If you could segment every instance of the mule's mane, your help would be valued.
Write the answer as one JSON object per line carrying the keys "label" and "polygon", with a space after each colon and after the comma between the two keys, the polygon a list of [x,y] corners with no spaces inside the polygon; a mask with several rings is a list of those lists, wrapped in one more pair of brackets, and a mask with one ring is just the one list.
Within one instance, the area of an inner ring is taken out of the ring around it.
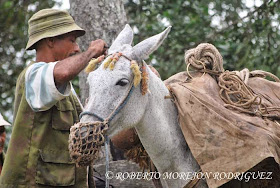
{"label": "mule's mane", "polygon": [[[141,64],[136,61],[131,59],[122,53],[121,52],[117,52],[107,56],[103,65],[104,70],[105,69],[109,68],[112,71],[114,69],[115,65],[121,56],[122,57],[123,57],[130,61],[130,67],[132,71],[134,76],[133,80],[134,84],[134,87],[138,86],[141,82],[141,91],[142,95],[145,95],[147,93],[148,89],[148,75],[146,66],[147,66],[145,62],[143,61],[142,60]],[[97,58],[93,58],[89,63],[85,70],[86,73],[89,73],[95,70],[98,64],[99,64],[104,60],[105,56],[103,55]],[[140,68],[139,69],[139,64],[142,67]]]}

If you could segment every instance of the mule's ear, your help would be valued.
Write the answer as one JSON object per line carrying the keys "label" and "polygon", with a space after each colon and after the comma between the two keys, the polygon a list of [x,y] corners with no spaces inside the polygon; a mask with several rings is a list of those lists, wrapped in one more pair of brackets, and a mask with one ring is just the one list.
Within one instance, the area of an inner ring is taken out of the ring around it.
{"label": "mule's ear", "polygon": [[112,44],[110,48],[108,49],[108,53],[111,54],[115,52],[116,52],[121,49],[121,48],[124,44],[128,44],[131,45],[133,40],[133,31],[131,27],[127,24],[126,24],[124,28],[119,34]]}
{"label": "mule's ear", "polygon": [[150,54],[156,50],[162,43],[163,41],[167,36],[171,29],[171,26],[170,26],[164,30],[164,31],[145,40],[139,43],[133,47],[134,54],[141,60],[144,60],[148,58]]}

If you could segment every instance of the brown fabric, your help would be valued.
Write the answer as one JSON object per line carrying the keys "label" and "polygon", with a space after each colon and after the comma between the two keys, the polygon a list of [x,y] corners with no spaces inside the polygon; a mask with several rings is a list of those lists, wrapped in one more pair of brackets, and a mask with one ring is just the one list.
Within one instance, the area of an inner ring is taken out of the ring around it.
{"label": "brown fabric", "polygon": [[122,150],[127,150],[131,149],[136,146],[140,143],[140,141],[135,129],[133,128],[129,128],[131,129],[124,130],[118,134],[113,137],[112,138],[111,140],[114,146]]}
{"label": "brown fabric", "polygon": [[[275,162],[274,158],[270,157],[271,158],[267,158],[259,163],[259,164],[255,166],[246,172],[247,173],[256,174],[255,177],[256,177],[262,172],[269,172],[270,175],[269,175],[271,179],[261,178],[260,177],[253,179],[252,176],[248,180],[248,176],[246,177],[243,176],[243,178],[231,180],[231,181],[226,183],[219,187],[220,188],[279,188],[280,182],[280,169],[279,165]],[[266,176],[268,176],[268,173],[266,173]]]}
{"label": "brown fabric", "polygon": [[[200,166],[203,172],[213,173],[216,172],[245,172],[268,157],[273,157],[279,165],[280,147],[280,124],[268,119],[264,119],[246,114],[242,114],[236,111],[224,107],[224,103],[219,96],[219,88],[216,80],[207,74],[202,77],[197,76],[189,82],[186,71],[175,75],[165,81],[170,90],[178,109],[180,125],[186,140],[190,148],[192,153]],[[261,78],[250,78],[248,84],[253,90],[256,93],[262,94],[265,99],[263,102],[269,105],[280,107],[280,83],[271,82]],[[228,179],[217,181],[211,175],[207,182],[210,188],[219,186],[229,181]]]}

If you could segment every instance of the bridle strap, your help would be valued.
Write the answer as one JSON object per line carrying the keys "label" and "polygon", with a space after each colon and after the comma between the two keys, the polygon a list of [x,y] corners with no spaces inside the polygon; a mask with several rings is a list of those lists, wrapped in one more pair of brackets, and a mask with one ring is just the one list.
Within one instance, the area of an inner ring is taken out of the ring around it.
{"label": "bridle strap", "polygon": [[127,92],[126,96],[121,102],[110,115],[108,119],[108,123],[112,122],[111,121],[117,114],[125,105],[129,99],[134,89],[134,87],[132,83],[128,93]]}
{"label": "bridle strap", "polygon": [[93,112],[86,111],[82,112],[79,116],[80,120],[82,117],[82,116],[87,115],[93,116],[95,117],[104,124],[108,124],[108,127],[111,121],[117,114],[125,105],[130,97],[134,89],[133,83],[133,79],[130,84],[129,90],[127,92],[124,98],[123,99],[118,105],[106,119],[104,119],[95,113]]}
{"label": "bridle strap", "polygon": [[79,116],[79,119],[81,119],[83,115],[88,115],[96,117],[99,121],[103,122],[105,120],[96,114],[92,112],[87,111],[83,111]]}

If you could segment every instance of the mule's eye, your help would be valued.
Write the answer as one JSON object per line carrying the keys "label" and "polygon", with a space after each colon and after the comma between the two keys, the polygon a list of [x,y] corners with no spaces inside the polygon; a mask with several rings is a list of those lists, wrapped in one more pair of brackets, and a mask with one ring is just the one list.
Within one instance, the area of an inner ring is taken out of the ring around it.
{"label": "mule's eye", "polygon": [[123,86],[127,85],[129,82],[130,81],[126,79],[123,79],[119,80],[116,84],[116,85]]}

